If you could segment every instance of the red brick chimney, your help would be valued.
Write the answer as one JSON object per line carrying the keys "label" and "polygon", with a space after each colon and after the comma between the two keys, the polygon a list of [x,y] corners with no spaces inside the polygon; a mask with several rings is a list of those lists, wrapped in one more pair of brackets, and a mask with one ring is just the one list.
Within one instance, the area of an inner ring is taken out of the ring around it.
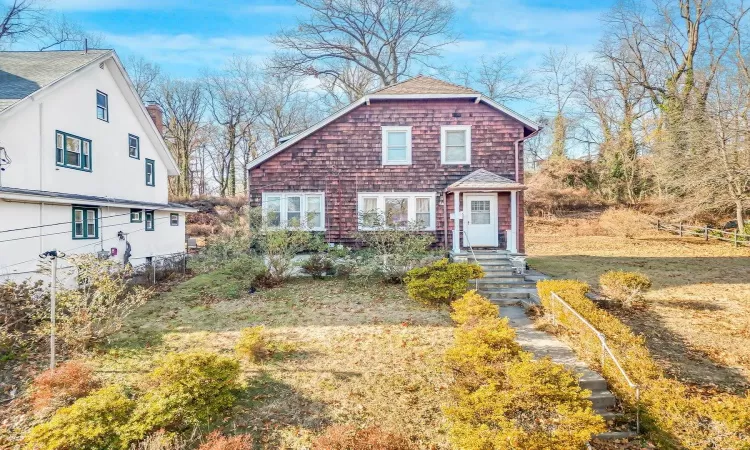
{"label": "red brick chimney", "polygon": [[158,131],[161,136],[163,136],[163,112],[160,106],[155,102],[147,102],[146,108],[151,118],[155,124]]}

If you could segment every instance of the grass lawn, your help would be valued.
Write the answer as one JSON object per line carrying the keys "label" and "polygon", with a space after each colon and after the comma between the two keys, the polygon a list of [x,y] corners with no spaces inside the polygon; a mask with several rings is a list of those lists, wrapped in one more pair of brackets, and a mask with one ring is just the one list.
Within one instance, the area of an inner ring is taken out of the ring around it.
{"label": "grass lawn", "polygon": [[646,297],[648,309],[629,311],[613,307],[611,311],[636,331],[645,335],[651,352],[670,374],[688,383],[735,392],[744,392],[750,385],[750,248],[734,248],[731,244],[673,235],[653,230],[641,230],[632,238],[604,236],[594,232],[589,219],[532,220],[527,220],[526,239],[530,266],[555,278],[574,278],[586,281],[596,288],[599,275],[608,270],[617,269],[642,272],[651,278],[653,287]]}
{"label": "grass lawn", "polygon": [[253,433],[265,448],[305,448],[322,428],[333,423],[380,426],[407,436],[424,448],[447,448],[441,409],[450,380],[442,369],[443,352],[452,341],[452,325],[447,310],[423,307],[408,298],[401,287],[374,284],[366,286],[342,280],[295,280],[281,287],[250,295],[245,293],[244,283],[231,274],[216,272],[196,277],[157,297],[128,318],[128,323],[111,344],[92,359],[99,375],[110,381],[132,382],[148,370],[167,352],[201,348],[234,355],[234,346],[241,328],[263,324],[276,340],[295,344],[296,350],[260,364],[242,363],[247,386],[237,406],[224,420],[223,428],[232,431]]}

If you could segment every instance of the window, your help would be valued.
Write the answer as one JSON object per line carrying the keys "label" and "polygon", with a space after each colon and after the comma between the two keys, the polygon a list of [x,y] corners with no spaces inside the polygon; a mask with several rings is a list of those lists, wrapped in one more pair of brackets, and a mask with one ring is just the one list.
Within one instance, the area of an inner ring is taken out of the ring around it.
{"label": "window", "polygon": [[98,209],[96,208],[74,206],[72,210],[72,235],[73,239],[98,239]]}
{"label": "window", "polygon": [[171,213],[170,216],[170,225],[173,226],[179,226],[179,215],[176,213]]}
{"label": "window", "polygon": [[486,225],[491,224],[491,206],[489,200],[472,200],[470,209],[471,219],[471,223],[477,225]]}
{"label": "window", "polygon": [[128,134],[128,141],[129,155],[131,158],[140,159],[139,137],[131,134]]}
{"label": "window", "polygon": [[441,127],[441,164],[471,164],[471,126],[445,126]]}
{"label": "window", "polygon": [[138,209],[131,209],[130,216],[130,222],[133,223],[141,223],[143,219],[143,211]]}
{"label": "window", "polygon": [[411,165],[411,127],[395,126],[382,127],[382,165]]}
{"label": "window", "polygon": [[145,231],[154,231],[154,222],[155,220],[154,215],[154,211],[150,211],[148,210],[146,211],[145,212]]}
{"label": "window", "polygon": [[97,90],[96,93],[97,117],[100,120],[107,122],[109,121],[108,110],[108,98],[107,94]]}
{"label": "window", "polygon": [[313,230],[321,231],[325,229],[325,199],[323,193],[263,193],[262,202],[266,224],[270,227],[301,227]]}
{"label": "window", "polygon": [[436,194],[431,192],[413,193],[391,192],[393,193],[358,193],[358,209],[360,217],[359,228],[364,230],[377,228],[378,224],[384,223],[388,227],[403,227],[409,224],[414,224],[426,230],[435,230],[436,222],[435,214],[436,208]]}
{"label": "window", "polygon": [[60,131],[56,131],[56,163],[58,166],[76,169],[90,172],[92,167],[91,152],[92,147],[91,141],[71,134]]}
{"label": "window", "polygon": [[155,169],[154,160],[146,159],[145,162],[145,178],[147,186],[155,186]]}

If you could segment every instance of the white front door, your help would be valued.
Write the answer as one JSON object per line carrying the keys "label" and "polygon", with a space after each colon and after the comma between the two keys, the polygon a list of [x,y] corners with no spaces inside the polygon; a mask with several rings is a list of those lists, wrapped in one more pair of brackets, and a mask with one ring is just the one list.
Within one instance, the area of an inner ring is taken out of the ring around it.
{"label": "white front door", "polygon": [[498,224],[497,201],[497,194],[485,194],[481,195],[471,194],[464,194],[464,228],[468,237],[468,242],[464,242],[464,246],[481,247],[498,247]]}

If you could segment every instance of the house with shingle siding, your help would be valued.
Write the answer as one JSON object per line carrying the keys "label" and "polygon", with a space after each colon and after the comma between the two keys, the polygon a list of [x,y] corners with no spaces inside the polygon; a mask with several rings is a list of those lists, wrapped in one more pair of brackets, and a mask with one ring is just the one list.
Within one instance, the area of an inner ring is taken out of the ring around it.
{"label": "house with shingle siding", "polygon": [[178,174],[178,169],[161,136],[161,110],[155,105],[145,106],[137,94],[115,52],[111,50],[0,52],[0,207],[0,278],[26,278],[38,272],[39,253],[54,249],[70,254],[93,253],[137,264],[141,264],[156,256],[181,252],[185,250],[185,213],[195,210],[168,202],[168,176]]}
{"label": "house with shingle siding", "polygon": [[381,212],[390,226],[419,222],[425,232],[434,232],[437,242],[456,253],[465,251],[468,247],[506,249],[513,253],[524,253],[523,213],[523,141],[540,129],[536,123],[471,89],[426,76],[419,76],[371,93],[307,129],[288,138],[277,147],[249,163],[249,201],[252,206],[262,206],[272,227],[298,223],[312,230],[324,232],[327,242],[353,244],[356,231],[369,229],[364,217],[373,212]]}

